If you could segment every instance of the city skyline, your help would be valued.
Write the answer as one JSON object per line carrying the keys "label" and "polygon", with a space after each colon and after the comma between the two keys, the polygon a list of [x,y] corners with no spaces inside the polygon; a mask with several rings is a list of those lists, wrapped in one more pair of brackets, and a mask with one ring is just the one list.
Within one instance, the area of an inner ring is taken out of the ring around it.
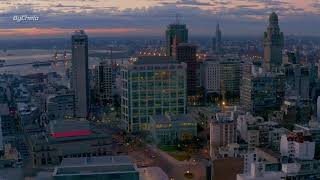
{"label": "city skyline", "polygon": [[[28,3],[26,12],[14,8],[14,13],[6,13],[7,17],[13,17],[16,26],[2,25],[0,21],[0,79],[0,179],[22,179],[73,180],[83,179],[154,180],[284,180],[320,179],[320,37],[306,36],[318,31],[319,22],[308,25],[308,16],[317,14],[309,3],[317,4],[320,0],[310,0],[302,5],[300,0],[281,0],[214,0],[210,1],[200,0],[164,0],[136,1],[135,5],[121,0],[113,3],[108,12],[88,11],[103,8],[112,1],[92,0],[73,0],[74,5],[64,0],[55,3],[42,0],[22,0],[21,4],[5,1],[20,8]],[[301,15],[308,14],[307,19],[294,19],[300,10]],[[66,9],[59,12],[51,7]],[[242,37],[232,36],[237,32]],[[247,9],[239,14],[240,9]],[[290,23],[295,23],[290,29]]]}
{"label": "city skyline", "polygon": [[[119,1],[115,2],[98,0],[90,1],[77,0],[77,3],[68,1],[50,2],[44,0],[15,2],[8,0],[0,6],[0,39],[8,36],[15,37],[31,36],[38,37],[68,36],[76,29],[82,28],[86,30],[90,36],[98,36],[137,35],[149,35],[154,34],[162,37],[166,25],[175,21],[176,14],[180,14],[182,22],[187,24],[191,34],[196,35],[214,35],[215,26],[218,21],[221,24],[222,30],[226,36],[243,35],[252,35],[257,36],[265,29],[267,21],[266,16],[274,11],[278,14],[281,21],[281,26],[285,34],[290,34],[306,36],[320,36],[319,32],[312,25],[319,22],[320,10],[320,2],[316,0],[309,0],[305,1],[299,0],[274,0],[270,1],[260,0],[237,0],[223,1],[213,0],[209,1],[205,0],[178,0],[180,1],[166,0],[162,1],[156,0],[147,1],[143,0],[133,2]],[[13,20],[13,16],[20,16],[22,15],[35,16],[39,17],[39,21],[31,21],[17,22]]]}

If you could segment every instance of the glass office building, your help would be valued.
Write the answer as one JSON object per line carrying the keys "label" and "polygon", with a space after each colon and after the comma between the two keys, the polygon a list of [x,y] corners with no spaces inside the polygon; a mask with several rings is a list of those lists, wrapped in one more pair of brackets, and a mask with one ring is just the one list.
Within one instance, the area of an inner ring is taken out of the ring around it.
{"label": "glass office building", "polygon": [[169,57],[154,56],[152,57],[141,57],[134,63],[123,66],[121,71],[122,81],[121,110],[122,118],[126,123],[128,131],[148,130],[148,119],[150,115],[160,115],[168,113],[181,114],[186,114],[186,63],[178,63]]}

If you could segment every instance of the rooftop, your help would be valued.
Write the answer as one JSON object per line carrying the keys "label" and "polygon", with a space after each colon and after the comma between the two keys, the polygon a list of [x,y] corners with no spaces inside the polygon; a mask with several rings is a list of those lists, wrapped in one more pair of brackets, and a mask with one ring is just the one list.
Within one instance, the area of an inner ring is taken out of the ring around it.
{"label": "rooftop", "polygon": [[219,112],[221,113],[216,113],[215,121],[214,122],[218,123],[222,123],[233,122],[234,118],[233,113],[229,112],[223,112],[225,113]]}
{"label": "rooftop", "polygon": [[0,115],[9,115],[9,107],[7,103],[0,103]]}
{"label": "rooftop", "polygon": [[169,24],[168,27],[170,29],[185,29],[186,28],[186,24],[181,24],[178,22],[174,22],[176,23]]}
{"label": "rooftop", "polygon": [[140,56],[136,62],[134,63],[135,65],[150,64],[170,64],[177,63],[177,61],[175,61],[172,57],[168,56]]}
{"label": "rooftop", "polygon": [[128,156],[102,156],[100,157],[89,157],[71,158],[64,158],[62,162],[61,163],[60,167],[76,167],[95,166],[104,166],[123,165],[133,165],[133,164],[129,158]]}
{"label": "rooftop", "polygon": [[197,45],[190,43],[180,43],[176,46],[181,47],[193,47],[193,48],[197,47]]}
{"label": "rooftop", "polygon": [[90,125],[88,121],[72,120],[58,120],[54,121],[51,121],[49,125],[49,129],[50,133],[53,137],[61,137],[74,136],[87,135],[91,134],[91,132]]}
{"label": "rooftop", "polygon": [[290,141],[294,141],[300,143],[304,143],[304,141],[312,142],[312,138],[311,136],[307,136],[303,135],[303,132],[289,132],[289,134],[287,136],[287,140]]}
{"label": "rooftop", "polygon": [[62,161],[60,166],[55,168],[53,175],[54,176],[74,175],[87,174],[99,174],[103,173],[107,174],[111,173],[130,172],[137,172],[137,168],[129,158],[128,156],[102,156],[98,157],[91,157],[69,158],[64,158]]}
{"label": "rooftop", "polygon": [[85,31],[81,29],[82,30],[78,30],[74,31],[72,35],[79,36],[81,36],[86,35]]}

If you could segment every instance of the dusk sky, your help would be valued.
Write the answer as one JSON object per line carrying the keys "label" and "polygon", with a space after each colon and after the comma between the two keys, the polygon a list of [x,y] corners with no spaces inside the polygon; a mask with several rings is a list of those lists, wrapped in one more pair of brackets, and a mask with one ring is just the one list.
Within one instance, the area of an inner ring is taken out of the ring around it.
{"label": "dusk sky", "polygon": [[[88,34],[94,36],[103,35],[107,36],[130,35],[150,35],[159,36],[163,35],[167,24],[175,21],[176,13],[180,14],[182,22],[187,24],[190,31],[190,35],[214,35],[215,26],[217,22],[220,22],[224,35],[228,36],[243,35],[251,35],[258,36],[262,34],[267,25],[268,14],[274,11],[278,13],[280,17],[280,24],[282,31],[286,34],[320,36],[320,0],[134,0],[44,0],[0,0],[0,38],[13,37],[33,36],[46,37],[62,37],[69,36],[74,29],[82,28],[86,30]],[[39,17],[39,21],[16,22],[12,20],[15,15],[26,15],[30,16],[34,15]]]}

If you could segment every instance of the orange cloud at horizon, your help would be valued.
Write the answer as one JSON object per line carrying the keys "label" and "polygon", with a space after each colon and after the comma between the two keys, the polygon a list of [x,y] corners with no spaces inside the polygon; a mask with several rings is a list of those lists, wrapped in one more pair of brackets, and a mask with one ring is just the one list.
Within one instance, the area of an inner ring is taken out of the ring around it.
{"label": "orange cloud at horizon", "polygon": [[[40,36],[65,36],[69,35],[74,31],[78,29],[74,28],[76,29],[66,28],[12,28],[8,29],[0,29],[0,37],[20,37],[35,36],[39,37]],[[140,33],[149,32],[151,31],[147,29],[137,28],[87,28],[89,29],[84,29],[87,34],[99,35],[104,34],[115,34],[134,33]]]}

